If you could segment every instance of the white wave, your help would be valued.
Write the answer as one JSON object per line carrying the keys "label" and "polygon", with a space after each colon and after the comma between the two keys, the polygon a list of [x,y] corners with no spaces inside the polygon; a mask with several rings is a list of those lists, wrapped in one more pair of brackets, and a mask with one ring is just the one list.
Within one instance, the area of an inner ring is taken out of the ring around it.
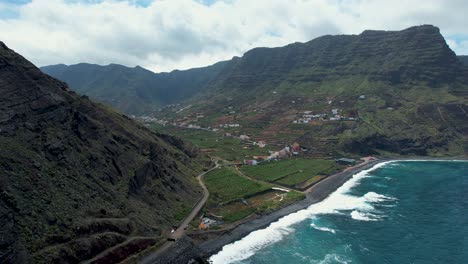
{"label": "white wave", "polygon": [[393,197],[382,195],[383,194],[378,194],[374,192],[369,192],[365,194],[364,197],[368,202],[375,202],[392,201],[396,200],[398,199]]}
{"label": "white wave", "polygon": [[351,210],[370,211],[374,209],[368,202],[365,197],[358,197],[347,194],[352,188],[358,184],[361,179],[369,177],[368,173],[392,162],[388,161],[377,164],[371,168],[357,173],[334,192],[321,202],[313,204],[306,209],[285,216],[277,221],[270,224],[267,228],[254,231],[242,239],[230,244],[224,246],[221,251],[209,258],[214,264],[221,263],[231,263],[243,260],[249,258],[257,251],[269,245],[279,241],[285,236],[295,231],[291,226],[315,215],[324,214],[331,214],[340,213],[339,211]]}
{"label": "white wave", "polygon": [[317,226],[315,223],[312,223],[311,226],[312,227],[317,230],[323,231],[325,232],[329,232],[334,234],[337,232],[334,229],[330,228]]}
{"label": "white wave", "polygon": [[369,213],[362,212],[357,210],[353,210],[351,213],[351,217],[356,220],[365,221],[378,221],[379,219],[379,217],[373,214]]}
{"label": "white wave", "polygon": [[324,259],[319,262],[319,264],[337,263],[347,264],[349,262],[345,259],[343,259],[338,255],[333,253],[331,254],[326,254]]}

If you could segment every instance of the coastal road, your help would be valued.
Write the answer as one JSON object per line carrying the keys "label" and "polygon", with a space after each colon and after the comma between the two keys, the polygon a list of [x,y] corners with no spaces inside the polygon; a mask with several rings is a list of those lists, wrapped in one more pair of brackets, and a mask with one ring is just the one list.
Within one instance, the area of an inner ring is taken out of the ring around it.
{"label": "coastal road", "polygon": [[220,165],[218,165],[218,161],[216,159],[215,164],[215,166],[209,170],[202,173],[197,176],[199,183],[203,190],[203,196],[195,206],[190,213],[183,221],[175,231],[171,234],[170,238],[176,239],[176,240],[182,237],[185,233],[185,227],[190,224],[190,222],[194,219],[206,202],[209,196],[209,192],[206,186],[203,181],[203,176],[208,173],[220,167]]}
{"label": "coastal road", "polygon": [[[185,218],[179,226],[174,232],[170,234],[169,238],[176,240],[181,238],[186,232],[185,227],[189,225],[192,220],[194,219],[206,202],[209,196],[209,192],[206,186],[203,181],[203,176],[208,173],[222,166],[218,164],[218,160],[215,160],[215,166],[212,168],[202,173],[197,176],[198,181],[203,190],[203,196],[197,203],[193,208],[191,212]],[[173,241],[167,241],[154,252],[140,260],[139,263],[146,264],[154,263],[157,257],[164,252],[169,248],[176,242]]]}

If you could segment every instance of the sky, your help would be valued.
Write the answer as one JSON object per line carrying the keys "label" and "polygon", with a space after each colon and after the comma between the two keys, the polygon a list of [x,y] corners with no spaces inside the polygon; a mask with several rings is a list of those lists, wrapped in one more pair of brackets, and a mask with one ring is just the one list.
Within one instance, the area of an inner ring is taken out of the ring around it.
{"label": "sky", "polygon": [[58,0],[0,0],[0,40],[38,66],[63,63],[72,64],[83,62],[105,65],[112,63],[122,64],[131,67],[138,65],[156,72],[205,66],[238,56],[255,47],[276,47],[295,42],[305,42],[325,34],[358,34],[367,29],[390,30],[401,30],[415,25],[428,24],[438,26],[452,49],[459,55],[468,55],[468,28],[465,17],[468,12],[468,1],[464,0],[329,0]]}

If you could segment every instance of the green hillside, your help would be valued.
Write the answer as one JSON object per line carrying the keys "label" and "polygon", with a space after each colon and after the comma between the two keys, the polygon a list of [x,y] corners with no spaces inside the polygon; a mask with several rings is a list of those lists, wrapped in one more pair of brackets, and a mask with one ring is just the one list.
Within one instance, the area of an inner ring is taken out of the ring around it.
{"label": "green hillside", "polygon": [[137,115],[148,114],[154,112],[161,107],[165,105],[178,103],[182,100],[188,98],[201,91],[219,72],[224,66],[226,62],[220,62],[211,66],[183,71],[173,71],[169,73],[154,73],[139,66],[131,68],[115,64],[104,66],[83,63],[69,66],[61,64],[42,67],[41,70],[49,75],[65,82],[74,90],[81,94],[86,95],[97,101],[110,105],[124,113]]}
{"label": "green hillside", "polygon": [[[210,118],[212,128],[228,122],[242,124],[239,133],[252,133],[256,139],[264,139],[281,145],[296,140],[310,151],[311,155],[320,156],[340,155],[351,153],[363,155],[372,154],[437,155],[461,155],[467,151],[468,121],[468,90],[467,71],[455,54],[448,46],[437,27],[425,25],[398,31],[365,31],[359,35],[324,36],[305,43],[296,43],[278,48],[259,48],[248,51],[243,57],[232,59],[204,92],[188,102],[192,106],[186,111],[175,114],[169,109],[164,113],[167,119],[197,124],[206,121],[192,118],[194,113]],[[293,123],[304,116],[305,112],[322,116],[305,123]],[[331,112],[336,108],[337,114]]]}

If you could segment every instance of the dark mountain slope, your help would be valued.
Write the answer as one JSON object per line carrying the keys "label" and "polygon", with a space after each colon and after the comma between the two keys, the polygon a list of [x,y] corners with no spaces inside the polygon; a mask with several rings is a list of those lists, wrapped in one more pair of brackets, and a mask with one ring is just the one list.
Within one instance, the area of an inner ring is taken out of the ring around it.
{"label": "dark mountain slope", "polygon": [[219,72],[224,66],[226,62],[221,62],[211,66],[183,71],[173,71],[169,73],[154,73],[145,69],[140,67],[130,68],[120,65],[113,64],[106,66],[102,66],[84,63],[67,66],[62,64],[42,67],[42,71],[69,84],[71,88],[81,94],[89,95],[92,98],[110,105],[126,113],[139,115],[152,112],[158,108],[165,105],[179,102],[184,99],[189,98],[195,94],[201,92]]}
{"label": "dark mountain slope", "polygon": [[127,241],[132,245],[131,250],[117,253],[114,257],[130,254],[143,249],[161,239],[164,232],[168,232],[170,226],[178,223],[183,214],[201,196],[201,192],[193,177],[201,168],[192,159],[197,157],[197,152],[189,146],[177,139],[168,136],[155,134],[124,116],[77,95],[68,88],[66,84],[44,74],[30,63],[0,42],[0,254],[0,263],[75,263],[92,258],[104,250]]}
{"label": "dark mountain slope", "polygon": [[462,56],[458,56],[458,59],[466,66],[468,66],[468,56],[466,55],[460,55]]}

